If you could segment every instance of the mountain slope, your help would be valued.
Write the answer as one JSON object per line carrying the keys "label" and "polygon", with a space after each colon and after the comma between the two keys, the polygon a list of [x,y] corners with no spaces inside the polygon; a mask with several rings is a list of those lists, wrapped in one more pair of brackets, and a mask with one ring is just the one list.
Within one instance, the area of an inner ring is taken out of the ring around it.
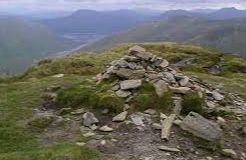
{"label": "mountain slope", "polygon": [[116,44],[120,43],[135,42],[155,42],[168,41],[177,42],[192,43],[202,45],[216,49],[218,49],[224,52],[229,52],[238,53],[244,55],[246,54],[246,46],[241,44],[245,42],[246,26],[246,19],[238,20],[223,20],[225,21],[217,20],[209,20],[204,18],[198,17],[178,17],[170,18],[167,20],[162,20],[158,22],[145,23],[145,24],[138,26],[126,32],[124,32],[107,37],[95,43],[90,46],[83,48],[86,50],[93,49],[97,50],[109,48]]}
{"label": "mountain slope", "polygon": [[221,8],[223,9],[215,10],[208,10],[204,9],[192,10],[171,10],[167,11],[159,16],[159,19],[166,19],[175,17],[180,16],[189,16],[193,17],[194,16],[198,16],[213,20],[221,20],[236,19],[245,18],[246,16],[246,10],[239,10],[235,8]]}
{"label": "mountain slope", "polygon": [[148,19],[148,16],[144,15],[145,14],[140,14],[130,10],[122,10],[103,12],[96,11],[90,10],[79,10],[71,15],[66,17],[48,20],[44,21],[44,22],[56,31],[57,31],[61,33],[72,33],[76,32],[100,34],[107,34],[124,30],[137,24],[138,23]]}
{"label": "mountain slope", "polygon": [[245,18],[246,16],[246,10],[239,10],[235,8],[223,8],[219,10],[212,13],[206,15],[207,17],[211,19],[222,20],[228,19],[239,18]]}
{"label": "mountain slope", "polygon": [[36,59],[47,56],[53,53],[67,49],[73,46],[71,42],[65,41],[52,32],[50,29],[45,26],[35,22],[31,22],[20,18],[14,17],[9,17],[1,16],[0,19],[0,72],[7,72],[14,73],[22,71]]}
{"label": "mountain slope", "polygon": [[[99,54],[80,54],[68,56],[61,58],[42,61],[32,68],[21,77],[4,78],[0,80],[0,108],[1,112],[0,131],[0,159],[9,160],[41,160],[46,159],[97,160],[112,159],[111,154],[118,155],[123,152],[122,156],[139,156],[135,159],[140,159],[141,154],[135,154],[139,151],[157,155],[156,152],[149,152],[150,148],[145,146],[154,146],[154,151],[160,152],[156,146],[163,144],[160,138],[161,131],[154,129],[152,125],[151,130],[147,130],[150,125],[149,121],[144,121],[145,128],[140,132],[135,124],[115,123],[112,125],[112,119],[116,113],[109,113],[101,114],[103,110],[112,106],[121,111],[124,106],[111,90],[112,84],[116,82],[114,78],[110,81],[105,81],[99,85],[92,79],[96,74],[105,71],[105,64],[109,64],[113,60],[120,59],[132,44],[119,46]],[[242,96],[246,100],[245,86],[246,80],[246,70],[245,58],[217,53],[196,46],[172,44],[168,43],[154,43],[150,44],[138,44],[159,57],[167,59],[172,65],[188,58],[193,58],[196,60],[179,68],[178,73],[183,73],[198,82],[217,89],[225,94],[230,93]],[[245,126],[245,116],[215,110],[212,109],[206,117],[215,123],[218,115],[226,120],[226,127],[223,128],[223,135],[221,141],[210,143],[206,141],[202,141],[179,129],[178,125],[173,125],[171,135],[169,141],[172,145],[168,143],[164,145],[175,146],[180,146],[181,154],[171,154],[175,157],[168,155],[167,160],[176,159],[181,156],[183,160],[195,156],[201,158],[209,156],[215,159],[224,159],[220,153],[221,149],[229,147],[240,153],[244,151],[242,146],[245,142],[244,136],[238,129]],[[91,131],[81,125],[84,110],[94,113],[100,122],[98,126],[107,125],[115,129],[111,132]],[[223,74],[217,75],[209,74],[204,67],[210,65],[215,65],[220,58],[224,58]],[[53,101],[54,95],[58,95],[60,101],[67,102],[76,106],[69,105],[69,108],[62,108],[65,106],[53,106],[49,100]],[[148,94],[153,92],[152,88],[144,83],[143,88],[139,88],[137,94]],[[225,104],[239,103],[235,97],[229,101],[223,101],[218,107],[226,108]],[[129,146],[138,146],[140,142],[144,146],[144,150],[140,149],[129,151]],[[150,96],[146,98],[146,95],[142,97],[142,104],[148,104],[148,99],[154,99],[158,96]],[[153,137],[156,138],[149,144],[142,140],[143,135],[146,140]],[[244,68],[244,73],[238,70],[237,74],[233,69],[236,67]],[[162,111],[163,108],[151,108],[168,115],[170,114]],[[154,116],[153,122],[160,123],[158,119],[159,115]],[[55,74],[65,74],[58,78]],[[88,137],[91,133],[95,133],[97,135]],[[235,144],[235,139],[241,142]],[[182,141],[177,140],[178,136]],[[138,138],[139,143],[135,143]],[[147,116],[148,119],[153,116]],[[164,156],[167,153],[162,152]],[[153,104],[157,104],[155,100]]]}

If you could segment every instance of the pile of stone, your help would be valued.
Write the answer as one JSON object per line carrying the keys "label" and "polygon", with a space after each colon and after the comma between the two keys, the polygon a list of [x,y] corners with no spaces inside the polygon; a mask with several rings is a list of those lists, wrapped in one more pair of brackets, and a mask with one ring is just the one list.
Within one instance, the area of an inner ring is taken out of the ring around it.
{"label": "pile of stone", "polygon": [[[113,77],[118,77],[116,82],[112,86],[112,91],[118,96],[126,99],[126,105],[128,105],[129,101],[133,96],[134,90],[142,86],[144,81],[148,82],[154,86],[157,95],[161,97],[167,92],[172,92],[175,94],[174,101],[173,113],[166,117],[159,126],[162,130],[161,138],[167,140],[168,140],[171,128],[173,124],[177,124],[183,129],[201,138],[211,141],[218,139],[220,136],[222,131],[220,128],[223,120],[219,116],[218,123],[210,121],[196,113],[192,112],[181,121],[177,120],[182,109],[182,95],[188,94],[190,92],[197,92],[201,98],[202,98],[206,101],[208,109],[213,109],[219,106],[220,102],[225,100],[225,96],[217,89],[212,88],[208,85],[196,79],[190,78],[172,67],[168,61],[147,51],[143,48],[139,46],[134,46],[128,50],[125,56],[118,60],[111,62],[106,71],[101,73],[96,76],[97,82],[100,83],[104,80]],[[127,111],[125,111],[113,119],[114,122],[120,122],[125,120],[127,115]]]}
{"label": "pile of stone", "polygon": [[170,91],[174,93],[179,95],[186,94],[191,91],[198,92],[200,96],[205,98],[209,102],[207,103],[213,104],[223,100],[224,96],[217,90],[211,89],[197,80],[193,80],[187,76],[171,67],[168,61],[160,57],[148,52],[143,48],[139,46],[134,46],[128,50],[125,56],[118,60],[111,62],[106,71],[97,75],[96,78],[99,83],[104,80],[114,76],[118,77],[118,81],[112,86],[112,91],[114,91],[117,96],[125,98],[131,97],[135,89],[141,87],[142,83],[146,81],[150,83],[155,87],[157,95],[161,97],[166,92]]}

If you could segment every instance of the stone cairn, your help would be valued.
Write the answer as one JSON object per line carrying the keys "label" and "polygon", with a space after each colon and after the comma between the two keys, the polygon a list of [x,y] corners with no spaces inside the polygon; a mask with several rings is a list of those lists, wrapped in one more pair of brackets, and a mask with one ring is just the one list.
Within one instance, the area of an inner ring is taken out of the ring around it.
{"label": "stone cairn", "polygon": [[125,56],[118,60],[112,61],[105,72],[100,73],[96,77],[97,82],[99,83],[106,79],[108,79],[112,76],[118,77],[118,82],[112,86],[112,91],[114,91],[116,95],[123,98],[127,98],[132,96],[134,89],[140,88],[144,81],[148,82],[154,86],[156,91],[156,94],[161,97],[166,92],[170,91],[178,95],[184,95],[191,91],[198,92],[201,97],[205,98],[208,102],[215,103],[223,100],[225,97],[216,90],[211,91],[209,87],[202,83],[198,80],[194,80],[170,67],[170,65],[168,61],[151,53],[148,52],[143,48],[139,46],[134,46],[128,50]]}
{"label": "stone cairn", "polygon": [[[118,60],[112,61],[105,71],[97,75],[96,79],[98,83],[113,76],[118,78],[117,82],[112,85],[112,90],[118,97],[125,98],[127,106],[134,93],[134,89],[141,87],[144,81],[148,82],[154,86],[157,95],[161,97],[167,92],[171,92],[175,93],[174,102],[173,114],[165,117],[160,126],[162,130],[161,138],[167,140],[168,140],[171,128],[173,123],[179,124],[181,128],[201,138],[211,141],[218,139],[220,136],[222,131],[220,128],[219,124],[208,120],[197,113],[192,112],[180,122],[175,120],[179,115],[182,108],[181,101],[182,103],[182,95],[188,94],[190,92],[197,92],[201,98],[205,100],[207,104],[207,109],[213,109],[220,105],[218,104],[226,98],[218,89],[214,89],[197,79],[192,79],[180,72],[172,68],[168,61],[147,51],[143,48],[139,46],[134,46],[127,51],[125,56]],[[125,120],[127,116],[127,109],[113,119],[113,122],[120,122]],[[239,104],[234,112],[238,111]],[[242,104],[246,105],[243,101]],[[241,110],[239,113],[243,113]]]}

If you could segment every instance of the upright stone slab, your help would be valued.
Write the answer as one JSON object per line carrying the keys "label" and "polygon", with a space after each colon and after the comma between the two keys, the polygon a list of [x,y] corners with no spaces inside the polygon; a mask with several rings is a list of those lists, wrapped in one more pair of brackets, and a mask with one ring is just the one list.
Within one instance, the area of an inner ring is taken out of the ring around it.
{"label": "upright stone slab", "polygon": [[180,126],[182,129],[191,133],[198,137],[202,138],[209,141],[214,141],[220,138],[221,134],[222,131],[217,123],[214,123],[203,117],[197,113],[193,112],[190,112],[189,115],[187,115],[183,121]]}

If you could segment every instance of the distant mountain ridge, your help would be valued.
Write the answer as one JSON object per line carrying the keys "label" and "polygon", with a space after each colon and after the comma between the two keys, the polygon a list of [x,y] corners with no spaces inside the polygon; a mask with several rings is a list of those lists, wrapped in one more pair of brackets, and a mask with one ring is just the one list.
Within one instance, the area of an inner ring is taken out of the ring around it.
{"label": "distant mountain ridge", "polygon": [[246,18],[242,19],[226,20],[211,20],[201,17],[181,16],[179,17],[175,17],[155,22],[150,22],[136,27],[128,31],[113,35],[105,38],[95,43],[90,46],[85,47],[84,50],[99,50],[103,49],[110,48],[115,45],[121,43],[126,43],[131,42],[135,43],[144,42],[161,42],[166,41],[175,42],[196,44],[211,48],[220,50],[224,52],[237,53],[246,56],[246,48],[245,44],[246,38]]}
{"label": "distant mountain ridge", "polygon": [[223,9],[215,10],[189,10],[191,11],[179,9],[180,10],[170,10],[160,15],[160,18],[163,19],[172,18],[178,16],[197,16],[206,18],[216,20],[236,19],[238,19],[246,17],[246,10],[239,10],[235,8],[221,8]]}
{"label": "distant mountain ridge", "polygon": [[20,72],[24,70],[31,64],[32,64],[34,59],[39,59],[55,53],[59,51],[62,51],[69,48],[74,47],[73,43],[72,43],[61,38],[57,35],[52,32],[49,28],[41,24],[36,22],[32,22],[28,20],[17,17],[7,16],[0,16],[0,73],[16,73]]}
{"label": "distant mountain ridge", "polygon": [[78,11],[69,16],[64,17],[62,18],[52,19],[44,21],[44,23],[51,27],[54,31],[57,31],[61,33],[82,32],[87,32],[101,34],[110,34],[116,32],[122,31],[134,26],[137,24],[146,20],[150,17],[136,12],[135,11],[127,10],[107,11],[103,12],[91,10],[78,10]]}

